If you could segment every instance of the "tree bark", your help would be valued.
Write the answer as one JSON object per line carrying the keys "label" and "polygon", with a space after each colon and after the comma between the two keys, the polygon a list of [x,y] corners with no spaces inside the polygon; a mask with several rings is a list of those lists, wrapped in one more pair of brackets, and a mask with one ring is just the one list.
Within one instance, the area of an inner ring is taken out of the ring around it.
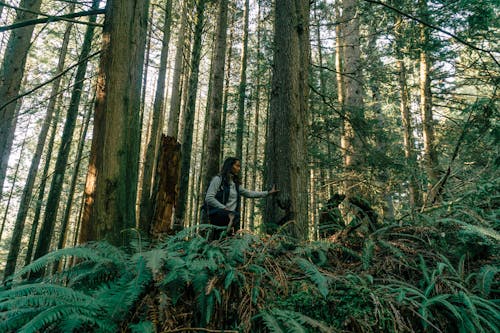
{"label": "tree bark", "polygon": [[182,226],[184,221],[189,184],[191,160],[192,145],[194,121],[198,84],[199,68],[201,55],[203,24],[204,24],[205,6],[206,0],[199,0],[196,5],[196,23],[194,31],[194,39],[191,58],[191,73],[189,78],[188,99],[185,112],[182,146],[181,151],[181,174],[178,203],[176,213],[176,218]]}
{"label": "tree bark", "polygon": [[[253,189],[257,188],[256,185],[258,165],[259,161],[258,160],[259,132],[260,103],[260,96],[261,84],[260,77],[262,69],[261,66],[262,57],[261,48],[261,31],[262,27],[261,14],[261,8],[258,4],[257,42],[256,48],[257,52],[256,77],[255,92],[255,109],[254,130],[253,151],[252,155],[253,159],[253,164],[251,181],[250,188]],[[251,200],[249,204],[249,214],[248,227],[251,232],[255,229],[255,220],[254,216],[255,206],[255,201]]]}
{"label": "tree bark", "polygon": [[181,160],[180,151],[180,145],[175,138],[162,135],[161,142],[161,147],[157,165],[155,184],[153,193],[155,196],[153,201],[154,205],[151,232],[154,237],[158,237],[162,235],[172,233],[175,229],[173,223],[176,202],[179,191],[180,161]]}
{"label": "tree bark", "polygon": [[[431,61],[429,55],[429,28],[423,24],[420,24],[420,43],[421,47],[420,54],[420,109],[422,121],[422,126],[424,149],[424,164],[428,180],[428,188],[425,203],[432,203],[436,199],[432,189],[439,179],[438,163],[438,158],[435,146],[434,124],[433,113],[433,107],[431,87]],[[419,7],[423,21],[427,22],[429,18],[427,0],[419,0]]]}
{"label": "tree bark", "polygon": [[212,70],[211,85],[209,99],[208,118],[207,145],[206,149],[207,153],[203,180],[203,184],[209,184],[211,178],[219,172],[220,166],[220,162],[219,158],[221,149],[221,116],[223,104],[223,96],[224,74],[226,50],[227,28],[228,4],[228,0],[220,0],[219,7],[215,45],[215,50],[214,57],[212,61]]}
{"label": "tree bark", "polygon": [[95,109],[94,130],[86,188],[86,205],[80,240],[84,241],[105,239],[115,245],[129,244],[131,234],[130,229],[136,226],[136,216],[135,212],[138,175],[138,163],[140,151],[140,115],[141,81],[143,70],[149,0],[126,1],[108,0],[106,6],[106,14],[103,35],[103,52],[101,58]]}
{"label": "tree bark", "polygon": [[180,5],[182,6],[181,23],[178,34],[178,38],[176,44],[176,50],[174,70],[170,103],[169,117],[168,118],[167,135],[177,139],[179,126],[179,117],[181,106],[181,98],[182,86],[181,79],[183,63],[183,56],[185,40],[185,35],[187,16],[187,10],[188,2],[185,2]]}
{"label": "tree bark", "polygon": [[416,206],[420,205],[418,186],[416,181],[415,170],[417,167],[417,161],[414,146],[413,128],[411,120],[410,99],[409,91],[407,81],[406,68],[402,51],[403,45],[403,37],[402,33],[403,29],[403,21],[400,16],[396,20],[396,27],[395,31],[396,37],[396,49],[398,78],[398,82],[400,90],[400,101],[399,106],[403,130],[403,140],[405,156],[405,160],[408,172],[408,182],[409,204],[411,209],[415,209]]}
{"label": "tree bark", "polygon": [[248,36],[249,14],[249,0],[245,0],[243,32],[242,48],[240,70],[240,82],[238,90],[238,111],[236,133],[236,157],[242,159],[244,125],[245,107],[246,97],[247,75],[246,70],[247,72],[248,52]]}
{"label": "tree bark", "polygon": [[356,175],[359,173],[359,168],[363,163],[361,155],[362,147],[360,137],[363,133],[356,133],[354,126],[356,124],[362,124],[364,120],[364,109],[362,79],[362,73],[360,53],[360,39],[358,9],[359,9],[359,0],[343,0],[343,11],[342,20],[344,29],[342,33],[343,41],[344,62],[343,75],[345,91],[343,129],[341,143],[344,156],[344,165],[346,172],[346,179],[344,182],[344,188],[347,198],[359,191],[358,184]]}
{"label": "tree bark", "polygon": [[[13,30],[9,38],[1,67],[0,84],[0,101],[9,101],[17,96],[19,93],[24,75],[28,52],[31,45],[31,37],[35,26],[29,26]],[[2,195],[2,190],[4,183],[11,149],[13,141],[17,121],[16,110],[16,106],[19,102],[17,100],[6,105],[4,104],[0,110],[0,198]],[[19,6],[34,12],[39,12],[42,0],[22,0]],[[35,18],[37,15],[26,11],[18,11],[15,22],[20,22]]]}
{"label": "tree bark", "polygon": [[266,146],[266,185],[275,183],[281,192],[267,200],[265,214],[267,232],[275,232],[277,227],[286,225],[285,230],[289,235],[298,239],[308,239],[308,214],[307,210],[308,202],[307,190],[308,186],[307,153],[306,143],[307,133],[308,107],[309,33],[309,0],[277,0],[275,7],[275,32],[272,88],[268,130]]}
{"label": "tree bark", "polygon": [[165,103],[165,84],[170,37],[172,5],[172,0],[167,0],[165,9],[162,48],[160,58],[160,63],[153,109],[152,123],[145,157],[142,184],[142,191],[140,211],[140,230],[146,233],[149,233],[152,221],[151,220],[153,213],[153,202],[152,200],[155,195],[152,190],[155,179],[156,162],[158,157],[161,135],[163,132],[163,126],[165,115],[164,105]]}

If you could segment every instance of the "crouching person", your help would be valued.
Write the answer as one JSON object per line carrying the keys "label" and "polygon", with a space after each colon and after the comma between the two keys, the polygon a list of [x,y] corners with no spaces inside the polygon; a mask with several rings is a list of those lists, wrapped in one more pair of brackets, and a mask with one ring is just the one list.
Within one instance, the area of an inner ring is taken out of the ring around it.
{"label": "crouching person", "polygon": [[239,177],[241,166],[240,160],[234,157],[230,157],[225,159],[220,173],[212,178],[205,197],[205,208],[210,224],[223,228],[214,228],[211,235],[210,239],[215,240],[220,238],[224,232],[228,235],[232,235],[240,229],[240,197],[255,198],[261,198],[278,192],[274,187],[268,191],[253,191],[243,188],[241,185]]}

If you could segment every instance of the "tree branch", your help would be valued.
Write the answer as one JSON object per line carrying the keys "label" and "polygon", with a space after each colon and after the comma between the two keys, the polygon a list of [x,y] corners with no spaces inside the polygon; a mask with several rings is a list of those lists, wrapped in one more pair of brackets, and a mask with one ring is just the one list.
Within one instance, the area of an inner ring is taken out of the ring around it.
{"label": "tree branch", "polygon": [[404,12],[386,3],[380,1],[372,0],[363,0],[370,3],[371,3],[380,5],[398,13],[399,14],[410,19],[418,22],[428,27],[438,31],[447,35],[459,42],[471,48],[488,54],[497,65],[500,66],[499,62],[494,56],[492,51],[477,46],[463,39],[452,33],[437,26],[433,25],[414,16]]}
{"label": "tree branch", "polygon": [[0,107],[0,111],[10,104],[19,99],[25,96],[30,94],[35,91],[50,83],[59,77],[63,76],[65,74],[69,71],[77,66],[81,63],[101,53],[101,50],[100,50],[96,52],[83,59],[81,59],[76,63],[66,69],[50,79],[25,92],[13,98],[2,105]]}
{"label": "tree branch", "polygon": [[44,23],[62,21],[66,21],[75,23],[80,24],[91,25],[101,27],[104,25],[96,23],[74,20],[72,18],[101,14],[105,13],[105,9],[99,9],[67,14],[59,16],[52,16],[45,14],[9,5],[2,1],[0,1],[0,5],[11,8],[39,15],[45,16],[44,18],[40,18],[19,22],[9,25],[0,27],[0,32],[11,30],[22,27]]}

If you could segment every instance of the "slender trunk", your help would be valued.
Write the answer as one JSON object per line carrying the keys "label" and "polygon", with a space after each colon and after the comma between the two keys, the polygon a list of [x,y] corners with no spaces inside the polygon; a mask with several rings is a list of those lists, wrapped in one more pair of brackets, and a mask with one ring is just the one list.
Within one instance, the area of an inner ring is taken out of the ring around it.
{"label": "slender trunk", "polygon": [[[17,179],[18,179],[19,168],[23,157],[24,149],[27,139],[26,133],[30,124],[31,116],[26,124],[26,128],[24,134],[25,139],[23,141],[20,148],[20,155],[15,169],[11,187],[5,207],[4,214],[2,220],[2,224],[0,230],[0,240],[1,240],[6,223],[11,201],[16,188]],[[16,237],[14,232],[11,241]],[[4,275],[6,279],[9,275]],[[19,252],[19,246],[16,251]],[[17,258],[17,253],[16,256]]]}
{"label": "slender trunk", "polygon": [[[57,249],[61,249],[65,247],[67,242],[68,232],[68,228],[74,197],[76,186],[77,185],[82,157],[85,144],[85,140],[89,125],[92,111],[92,107],[88,107],[88,109],[84,118],[82,127],[80,129],[79,138],[79,142],[76,155],[74,168],[71,180],[69,187],[69,191],[65,206],[64,207],[64,212],[63,217],[61,222],[61,226]],[[61,268],[59,264],[55,263],[53,267],[53,273],[55,273],[57,269]]]}
{"label": "slender trunk", "polygon": [[[255,110],[254,129],[253,152],[253,162],[251,182],[250,188],[255,190],[256,186],[256,181],[258,166],[258,158],[259,132],[260,101],[260,88],[261,81],[260,81],[262,54],[260,50],[261,46],[261,31],[262,27],[261,14],[261,8],[258,4],[258,12],[257,35],[257,59],[255,97]],[[255,221],[254,217],[255,205],[255,201],[251,199],[249,206],[249,214],[248,227],[251,232],[255,229]]]}
{"label": "slender trunk", "polygon": [[223,103],[223,95],[224,73],[226,50],[227,26],[228,0],[221,0],[219,3],[219,8],[215,46],[215,50],[212,62],[212,73],[210,85],[209,106],[207,114],[208,119],[207,144],[207,157],[203,180],[203,184],[208,184],[213,176],[218,173],[220,166],[220,162],[219,158],[221,149],[220,132],[221,134],[221,115]]}
{"label": "slender trunk", "polygon": [[224,157],[224,150],[226,139],[226,128],[228,109],[228,100],[229,94],[231,66],[233,46],[234,26],[234,13],[231,17],[229,41],[228,49],[227,54],[227,61],[224,89],[224,94],[222,111],[221,130],[220,137],[221,135],[221,147],[220,152],[219,161],[222,161]]}
{"label": "slender trunk", "polygon": [[189,185],[192,145],[194,122],[194,116],[195,114],[200,60],[201,56],[202,38],[205,10],[205,6],[206,0],[198,0],[196,7],[196,24],[194,32],[194,39],[191,60],[191,73],[189,79],[189,91],[184,120],[184,124],[181,156],[182,160],[181,165],[181,173],[180,188],[176,214],[176,218],[182,223],[184,219]]}
{"label": "slender trunk", "polygon": [[[432,204],[437,199],[433,190],[433,186],[439,181],[438,158],[435,146],[434,124],[433,113],[433,107],[431,87],[431,63],[429,55],[429,28],[421,23],[420,28],[420,42],[421,46],[420,55],[420,110],[422,119],[424,151],[424,164],[428,180],[428,189],[426,197],[425,204]],[[426,0],[420,0],[419,3],[422,19],[428,22],[428,9]]]}
{"label": "slender trunk", "polygon": [[359,191],[357,177],[360,171],[359,169],[363,162],[361,156],[362,147],[360,137],[362,133],[356,133],[354,126],[356,124],[361,124],[364,120],[364,110],[361,62],[360,53],[359,10],[359,0],[344,0],[343,3],[342,27],[344,28],[342,34],[344,45],[343,49],[344,53],[344,61],[343,76],[345,87],[344,112],[342,140],[341,145],[344,155],[344,165],[346,172],[346,180],[344,183],[344,188],[348,197]]}
{"label": "slender trunk", "polygon": [[61,235],[59,239],[57,248],[61,249],[65,246],[67,237],[67,227],[69,223],[75,190],[77,184],[81,162],[85,144],[85,140],[89,127],[92,110],[89,108],[83,122],[79,136],[79,144],[77,150],[77,154],[75,160],[75,164],[73,173],[72,178],[70,183],[69,192],[65,207],[63,218],[62,217]]}
{"label": "slender trunk", "polygon": [[164,116],[165,112],[164,108],[165,100],[165,83],[167,67],[168,54],[170,39],[171,22],[172,0],[167,0],[165,10],[163,36],[159,72],[157,81],[155,98],[153,108],[152,124],[145,157],[142,184],[142,192],[140,214],[140,229],[147,234],[150,230],[153,212],[153,198],[155,195],[152,191],[155,180],[154,170],[156,170],[156,163],[160,144],[160,140],[163,130]]}
{"label": "slender trunk", "polygon": [[[53,236],[54,227],[56,222],[59,204],[60,199],[64,182],[64,178],[68,160],[81,98],[85,76],[87,70],[88,60],[82,61],[90,55],[92,41],[94,34],[95,26],[89,25],[86,31],[79,59],[81,62],[78,66],[72,93],[61,140],[61,145],[57,157],[54,169],[54,174],[48,196],[45,214],[34,255],[34,260],[44,255],[49,251],[51,240]],[[93,0],[92,9],[98,9],[100,0]],[[96,23],[96,16],[92,15],[88,20],[93,23]]]}
{"label": "slender trunk", "polygon": [[[31,37],[34,29],[33,25],[13,30],[10,35],[0,68],[0,197],[2,197],[2,191],[5,179],[10,153],[12,146],[17,120],[16,110],[19,100],[11,101],[17,97],[20,91],[23,78],[29,49],[31,45]],[[36,18],[37,14],[33,14],[33,12],[39,12],[42,0],[21,0],[20,7],[29,11],[17,11],[15,23]]]}
{"label": "slender trunk", "polygon": [[240,82],[238,92],[238,111],[236,131],[236,157],[241,159],[242,157],[243,138],[244,128],[245,103],[246,99],[246,94],[247,76],[246,72],[247,68],[248,39],[249,11],[249,0],[245,0],[244,16],[243,33],[240,74]]}
{"label": "slender trunk", "polygon": [[[35,181],[46,140],[52,121],[57,99],[57,94],[60,88],[61,78],[58,78],[53,82],[50,95],[51,97],[47,108],[47,112],[39,134],[36,149],[32,159],[26,183],[24,187],[20,202],[8,256],[6,264],[5,277],[11,275],[15,270],[19,249],[29,207],[32,198]],[[63,38],[58,61],[57,74],[63,71],[72,27],[74,23],[68,23]],[[74,3],[71,7],[70,12],[74,11]],[[46,159],[50,161],[50,156]]]}
{"label": "slender trunk", "polygon": [[407,83],[407,78],[403,52],[401,51],[403,47],[403,35],[402,37],[403,21],[399,16],[396,21],[396,47],[398,78],[398,82],[400,90],[400,107],[399,105],[403,130],[403,140],[405,156],[405,161],[408,174],[408,181],[409,203],[412,210],[420,204],[418,189],[415,173],[415,168],[417,168],[417,161],[414,149],[413,127],[411,121],[410,100],[409,91]]}
{"label": "slender trunk", "polygon": [[45,189],[49,176],[49,172],[54,144],[59,121],[60,117],[61,109],[61,104],[62,95],[59,95],[59,101],[55,103],[57,105],[54,116],[52,127],[47,146],[44,168],[38,188],[38,195],[36,200],[36,204],[34,216],[29,239],[25,261],[25,265],[28,265],[31,261],[32,256],[37,232],[40,219],[44,195],[45,195]]}
{"label": "slender trunk", "polygon": [[187,16],[187,2],[183,2],[182,5],[181,23],[178,34],[178,38],[176,44],[176,50],[173,81],[172,86],[168,122],[167,135],[176,138],[178,137],[179,117],[181,106],[181,99],[182,85],[181,80],[183,61],[183,55],[185,40],[185,35]]}

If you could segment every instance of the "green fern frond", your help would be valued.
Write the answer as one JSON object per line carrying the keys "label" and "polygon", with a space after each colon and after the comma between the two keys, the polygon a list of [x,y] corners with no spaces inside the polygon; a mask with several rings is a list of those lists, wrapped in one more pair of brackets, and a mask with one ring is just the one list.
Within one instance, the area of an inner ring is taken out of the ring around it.
{"label": "green fern frond", "polygon": [[454,305],[450,302],[448,300],[452,296],[448,294],[441,294],[443,295],[438,295],[431,298],[423,301],[422,304],[423,307],[430,307],[434,305],[438,305],[447,310],[453,315],[456,320],[462,321],[462,317],[456,305]]}
{"label": "green fern frond", "polygon": [[145,252],[139,254],[135,254],[132,258],[133,261],[136,261],[139,257],[143,257],[145,259],[147,267],[155,274],[159,272],[167,258],[168,254],[166,250],[161,248],[159,249],[155,249]]}
{"label": "green fern frond", "polygon": [[362,253],[362,266],[364,270],[366,270],[370,268],[374,254],[375,244],[374,240],[370,238],[365,241]]}
{"label": "green fern frond", "polygon": [[500,239],[500,233],[499,233],[495,230],[491,228],[480,226],[474,225],[457,219],[449,218],[438,219],[439,222],[450,223],[454,223],[459,225],[465,230],[479,235],[484,237],[484,236],[492,239],[499,243]]}
{"label": "green fern frond", "polygon": [[482,329],[489,329],[485,331],[487,332],[496,333],[496,332],[500,332],[500,319],[497,312],[496,317],[492,318],[487,318],[483,316],[479,315],[479,320],[480,320],[479,324]]}
{"label": "green fern frond", "polygon": [[[76,314],[82,314],[89,318],[94,318],[98,317],[98,313],[93,310],[89,310],[85,308],[80,304],[61,304],[48,308],[37,315],[26,324],[18,330],[18,333],[36,333],[47,327],[52,324],[56,324],[60,322],[63,318],[70,318]],[[89,323],[93,326],[94,322]]]}
{"label": "green fern frond", "polygon": [[431,277],[430,277],[426,262],[422,255],[419,255],[419,267],[423,275],[425,284],[428,285],[431,283]]}
{"label": "green fern frond", "polygon": [[328,278],[321,273],[316,266],[307,260],[302,258],[295,258],[294,261],[304,272],[309,279],[314,283],[315,283],[320,293],[324,297],[328,296],[329,291],[329,283]]}
{"label": "green fern frond", "polygon": [[39,258],[23,268],[16,273],[11,279],[16,279],[27,274],[27,273],[39,271],[45,267],[49,264],[60,260],[66,257],[73,257],[78,258],[85,261],[91,261],[96,263],[109,262],[111,258],[106,258],[97,252],[93,249],[86,247],[77,247],[73,248],[66,248],[51,252],[44,256]]}
{"label": "green fern frond", "polygon": [[[0,309],[9,309],[23,304],[17,304],[15,300],[22,302],[36,302],[38,296],[50,296],[61,302],[76,303],[80,303],[93,302],[93,298],[85,294],[85,293],[62,286],[45,283],[34,283],[32,284],[17,286],[13,288],[0,291]],[[38,304],[29,304],[35,306]]]}
{"label": "green fern frond", "polygon": [[21,308],[19,309],[15,309],[8,311],[4,311],[0,312],[0,332],[14,332],[20,327],[28,322],[40,312],[40,308]]}
{"label": "green fern frond", "polygon": [[492,284],[499,283],[495,281],[495,276],[500,273],[500,267],[497,267],[489,265],[482,267],[477,275],[477,280],[476,287],[483,297],[487,297],[490,293],[492,288]]}
{"label": "green fern frond", "polygon": [[468,311],[472,316],[473,317],[475,322],[479,322],[478,313],[475,305],[471,298],[467,294],[462,291],[460,291],[457,296],[460,301],[465,305],[468,310]]}
{"label": "green fern frond", "polygon": [[60,332],[73,332],[86,331],[87,328],[91,327],[95,327],[96,331],[104,333],[108,332],[110,333],[117,332],[118,328],[115,323],[110,321],[105,318],[98,318],[94,315],[95,316],[90,316],[84,315],[80,313],[74,313],[68,318],[62,318],[60,323],[57,325]]}
{"label": "green fern frond", "polygon": [[314,329],[315,332],[322,332],[329,333],[333,332],[333,329],[327,326],[323,323],[310,317],[298,312],[288,310],[284,310],[280,309],[281,310],[274,309],[272,313],[276,313],[278,317],[284,321],[287,321],[291,319],[292,322],[295,322],[301,325],[295,325],[300,331],[304,329],[304,324]]}
{"label": "green fern frond", "polygon": [[390,253],[400,260],[405,263],[408,263],[406,255],[397,247],[389,242],[381,239],[377,239],[377,244],[382,248],[389,251]]}
{"label": "green fern frond", "polygon": [[128,272],[123,275],[119,279],[101,287],[93,296],[99,299],[106,300],[104,303],[108,314],[113,320],[119,320],[123,314],[128,311],[134,302],[136,302],[146,286],[152,281],[152,274],[146,267],[145,261],[142,257],[137,263],[134,271]]}
{"label": "green fern frond", "polygon": [[264,325],[268,328],[271,333],[285,333],[282,329],[277,319],[271,314],[265,311],[262,311],[259,315],[258,317],[262,318]]}

